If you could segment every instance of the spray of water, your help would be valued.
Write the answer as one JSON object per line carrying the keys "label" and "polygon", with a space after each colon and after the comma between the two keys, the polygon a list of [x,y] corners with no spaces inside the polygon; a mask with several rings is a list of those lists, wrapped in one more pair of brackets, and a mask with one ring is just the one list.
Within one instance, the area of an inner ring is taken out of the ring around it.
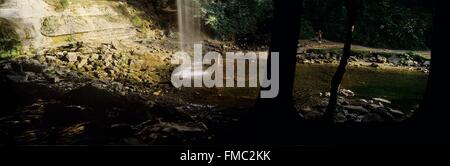
{"label": "spray of water", "polygon": [[202,39],[201,37],[200,14],[200,10],[198,2],[194,0],[177,0],[178,21],[179,35],[180,49],[183,51],[192,51],[193,49],[193,45],[196,44],[200,43]]}

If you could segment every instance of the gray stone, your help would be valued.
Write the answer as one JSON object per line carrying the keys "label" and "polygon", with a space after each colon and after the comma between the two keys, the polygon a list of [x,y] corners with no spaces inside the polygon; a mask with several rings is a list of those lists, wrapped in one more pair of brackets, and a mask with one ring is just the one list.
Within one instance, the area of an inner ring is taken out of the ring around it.
{"label": "gray stone", "polygon": [[47,56],[45,57],[48,64],[49,63],[55,63],[57,60],[57,58],[53,56]]}
{"label": "gray stone", "polygon": [[401,111],[397,110],[396,110],[389,108],[388,111],[393,114],[398,115],[404,115],[406,114]]}
{"label": "gray stone", "polygon": [[347,116],[346,118],[345,114],[341,113],[337,113],[335,118],[335,122],[338,123],[343,123],[347,121]]}
{"label": "gray stone", "polygon": [[81,58],[77,66],[79,68],[81,68],[85,66],[88,62],[87,57],[85,58]]}
{"label": "gray stone", "polygon": [[364,117],[364,119],[362,121],[366,123],[383,122],[384,122],[384,120],[382,116],[376,113],[371,113]]}
{"label": "gray stone", "polygon": [[379,64],[373,63],[369,66],[372,67],[377,68],[381,66],[377,65]]}
{"label": "gray stone", "polygon": [[26,71],[34,72],[35,73],[39,73],[43,72],[43,71],[45,67],[46,66],[41,65],[39,61],[34,59],[31,59],[27,62],[29,63],[25,63],[21,66],[23,66],[23,70]]}
{"label": "gray stone", "polygon": [[379,63],[386,63],[388,61],[387,58],[379,55],[377,55],[376,61]]}
{"label": "gray stone", "polygon": [[355,93],[353,91],[346,89],[341,89],[340,92],[341,95],[347,97],[351,97],[355,96]]}
{"label": "gray stone", "polygon": [[98,60],[99,59],[99,55],[97,54],[91,54],[90,58],[88,58],[92,61]]}
{"label": "gray stone", "polygon": [[320,118],[323,114],[322,112],[316,111],[312,111],[304,113],[304,118],[307,119],[307,120]]}
{"label": "gray stone", "polygon": [[386,104],[391,104],[392,102],[386,99],[380,98],[374,98],[371,100],[375,101]]}
{"label": "gray stone", "polygon": [[63,57],[64,55],[64,53],[62,52],[57,52],[56,55],[58,57]]}
{"label": "gray stone", "polygon": [[6,78],[14,83],[24,83],[28,81],[28,79],[27,75],[7,75]]}
{"label": "gray stone", "polygon": [[67,55],[66,55],[64,60],[68,62],[76,62],[78,60],[78,56],[76,52],[68,52]]}
{"label": "gray stone", "polygon": [[368,103],[369,102],[365,99],[359,99],[360,102],[364,103]]}
{"label": "gray stone", "polygon": [[45,75],[47,80],[51,83],[56,83],[60,82],[60,78],[57,76],[53,74],[47,74]]}
{"label": "gray stone", "polygon": [[415,63],[414,62],[416,61],[410,60],[405,60],[407,61],[403,61],[403,65],[409,66],[413,66]]}
{"label": "gray stone", "polygon": [[361,106],[347,105],[342,107],[344,108],[344,109],[349,111],[351,112],[364,113],[368,113],[369,111],[365,108]]}

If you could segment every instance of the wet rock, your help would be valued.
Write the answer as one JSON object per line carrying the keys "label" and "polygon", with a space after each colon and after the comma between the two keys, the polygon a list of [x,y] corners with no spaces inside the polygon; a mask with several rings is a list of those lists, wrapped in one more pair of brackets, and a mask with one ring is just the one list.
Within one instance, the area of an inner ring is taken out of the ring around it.
{"label": "wet rock", "polygon": [[424,61],[422,65],[428,67],[431,65],[430,61],[425,61],[425,63]]}
{"label": "wet rock", "polygon": [[335,122],[338,123],[343,123],[347,121],[347,118],[345,114],[340,112],[339,114],[338,112],[335,118]]}
{"label": "wet rock", "polygon": [[15,62],[15,61],[11,63],[11,67],[14,72],[18,73],[22,73],[24,72],[23,65],[21,63],[17,62]]}
{"label": "wet rock", "polygon": [[376,68],[380,67],[380,65],[375,63],[373,63],[369,66],[372,67]]}
{"label": "wet rock", "polygon": [[350,63],[351,62],[355,62],[358,61],[358,58],[353,56],[349,58]]}
{"label": "wet rock", "polygon": [[343,109],[350,111],[348,112],[363,113],[368,113],[369,111],[365,108],[362,106],[347,105],[342,107],[345,108]]}
{"label": "wet rock", "polygon": [[122,83],[116,82],[112,82],[111,84],[112,88],[116,91],[122,91],[124,86],[123,85]]}
{"label": "wet rock", "polygon": [[128,138],[124,138],[123,141],[125,144],[130,145],[142,145],[146,144],[139,139],[134,137],[126,137]]}
{"label": "wet rock", "polygon": [[81,106],[71,105],[67,106],[59,104],[54,104],[46,107],[46,109],[43,115],[43,120],[45,124],[54,125],[61,125],[59,126],[71,125],[84,122],[88,120],[89,118],[93,118],[91,110],[85,107]]}
{"label": "wet rock", "polygon": [[64,56],[65,55],[64,52],[58,52],[57,51],[56,56],[60,58]]}
{"label": "wet rock", "polygon": [[392,102],[386,99],[380,98],[374,98],[371,100],[375,101],[386,104],[391,104]]}
{"label": "wet rock", "polygon": [[161,95],[161,90],[157,90],[159,91],[153,92],[154,97],[155,96],[157,96]]}
{"label": "wet rock", "polygon": [[146,55],[146,51],[138,49],[136,51],[135,49],[132,53],[132,55],[141,56],[142,56]]}
{"label": "wet rock", "polygon": [[52,63],[56,63],[57,59],[55,56],[45,56],[46,60],[46,62],[51,64]]}
{"label": "wet rock", "polygon": [[384,120],[382,116],[376,113],[368,113],[370,114],[366,115],[362,121],[362,122],[369,123],[375,123],[384,122]]}
{"label": "wet rock", "polygon": [[57,75],[53,74],[46,74],[45,76],[47,80],[51,83],[59,83],[61,80]]}
{"label": "wet rock", "polygon": [[121,137],[131,135],[134,133],[133,128],[131,125],[124,123],[120,123],[118,124],[114,124],[110,126],[110,130],[109,131],[112,135]]}
{"label": "wet rock", "polygon": [[393,114],[396,115],[402,116],[406,114],[401,111],[389,108],[388,111]]}
{"label": "wet rock", "polygon": [[388,61],[387,58],[379,55],[377,55],[376,60],[377,63],[382,63],[383,64],[387,62]]}
{"label": "wet rock", "polygon": [[81,68],[85,66],[88,62],[88,58],[86,57],[81,57],[80,59],[79,57],[79,62],[77,66],[79,68]]}
{"label": "wet rock", "polygon": [[403,61],[402,64],[406,66],[414,66],[415,65],[415,61],[411,60],[408,59],[408,60]]}
{"label": "wet rock", "polygon": [[375,109],[379,109],[385,107],[381,104],[369,104],[367,107],[370,109],[375,110]]}
{"label": "wet rock", "polygon": [[318,111],[310,111],[308,112],[307,112],[303,114],[305,119],[309,120],[312,119],[316,119],[320,118],[323,114],[322,112]]}
{"label": "wet rock", "polygon": [[396,65],[400,64],[400,63],[402,59],[399,57],[395,55],[394,55],[390,57],[389,56],[388,62],[393,64]]}
{"label": "wet rock", "polygon": [[356,94],[352,91],[347,89],[341,89],[340,92],[341,95],[345,97],[354,97],[355,95]]}
{"label": "wet rock", "polygon": [[367,103],[369,102],[365,99],[360,99],[358,100],[362,103]]}
{"label": "wet rock", "polygon": [[95,61],[99,59],[99,55],[97,54],[91,54],[91,56],[89,58],[90,61]]}
{"label": "wet rock", "polygon": [[302,63],[305,64],[311,64],[313,63],[309,60],[303,60]]}
{"label": "wet rock", "polygon": [[26,83],[28,81],[28,77],[25,75],[7,75],[6,78],[10,81],[14,83]]}

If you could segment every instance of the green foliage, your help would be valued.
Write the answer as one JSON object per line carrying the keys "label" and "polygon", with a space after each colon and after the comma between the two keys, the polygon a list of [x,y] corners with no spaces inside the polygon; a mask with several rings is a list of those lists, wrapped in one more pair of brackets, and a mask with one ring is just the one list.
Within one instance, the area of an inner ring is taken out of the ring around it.
{"label": "green foliage", "polygon": [[[375,47],[381,47],[399,49],[427,49],[430,44],[429,39],[431,35],[432,14],[430,6],[413,3],[416,1],[380,0],[361,0],[357,5],[357,21],[355,26],[354,39],[355,43]],[[343,4],[336,0],[323,1],[309,0],[305,0],[305,18],[311,21],[316,30],[321,29],[324,33],[325,38],[337,41],[343,41],[345,32],[343,28],[345,27],[346,10]]]}
{"label": "green foliage", "polygon": [[216,37],[226,40],[232,40],[236,41],[240,39],[244,39],[248,42],[256,40],[265,40],[269,31],[268,22],[272,16],[272,1],[268,0],[224,0],[210,1],[202,0],[201,5],[202,15],[206,26],[211,29]]}
{"label": "green foliage", "polygon": [[69,4],[69,0],[59,0],[59,4],[61,9],[63,9],[63,10],[68,8]]}
{"label": "green foliage", "polygon": [[20,54],[22,47],[19,36],[15,31],[15,29],[13,25],[8,21],[5,19],[1,19],[0,17],[0,59],[5,59],[14,57]]}
{"label": "green foliage", "polygon": [[311,39],[315,37],[315,32],[314,28],[309,20],[305,19],[303,19],[302,18],[301,23],[300,38],[303,39]]}
{"label": "green foliage", "polygon": [[131,21],[133,25],[133,26],[137,27],[142,28],[144,24],[143,20],[138,16],[134,16],[131,20]]}
{"label": "green foliage", "polygon": [[[424,5],[421,3],[429,3],[421,0],[414,1],[402,0],[359,0],[357,6],[357,23],[355,26],[354,43],[374,47],[381,47],[399,49],[425,49],[429,48],[430,42],[432,18],[431,5]],[[212,1],[200,0],[201,4],[203,20],[207,28],[217,37],[224,40],[230,40],[237,41],[244,39],[255,38],[252,40],[263,40],[267,41],[269,32],[270,22],[272,18],[272,0],[216,0]],[[300,38],[309,39],[314,37],[316,31],[321,30],[325,33],[323,38],[336,41],[344,41],[345,37],[346,9],[341,0],[304,0],[304,6]]]}

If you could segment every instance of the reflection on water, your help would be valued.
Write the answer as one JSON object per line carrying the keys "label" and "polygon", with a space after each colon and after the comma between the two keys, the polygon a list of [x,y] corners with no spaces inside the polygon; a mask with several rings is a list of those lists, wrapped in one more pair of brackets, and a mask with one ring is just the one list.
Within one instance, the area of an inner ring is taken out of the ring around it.
{"label": "reflection on water", "polygon": [[[349,67],[343,79],[342,88],[354,91],[359,98],[371,98],[378,97],[387,99],[393,101],[394,104],[401,108],[409,108],[420,103],[425,90],[427,79],[427,75],[421,72],[390,69],[381,69],[362,67]],[[310,93],[316,95],[322,92],[328,92],[329,90],[331,79],[336,70],[336,67],[331,65],[298,65],[297,70],[296,85],[295,89],[299,92]]]}
{"label": "reflection on water", "polygon": [[[355,92],[357,98],[384,98],[393,102],[393,106],[404,109],[411,109],[416,105],[420,103],[426,86],[427,79],[427,75],[421,72],[390,69],[380,69],[364,67],[349,67],[343,81],[342,88],[351,90]],[[331,79],[336,70],[336,66],[330,65],[302,65],[297,65],[297,71],[295,87],[295,91],[297,102],[302,102],[307,104],[312,101],[311,98],[317,98],[320,93],[328,92],[329,90]],[[258,93],[257,88],[216,88],[212,89],[200,88],[194,90],[199,91],[207,96],[215,97],[220,101],[225,98],[231,98],[235,100],[246,99],[256,99]]]}

